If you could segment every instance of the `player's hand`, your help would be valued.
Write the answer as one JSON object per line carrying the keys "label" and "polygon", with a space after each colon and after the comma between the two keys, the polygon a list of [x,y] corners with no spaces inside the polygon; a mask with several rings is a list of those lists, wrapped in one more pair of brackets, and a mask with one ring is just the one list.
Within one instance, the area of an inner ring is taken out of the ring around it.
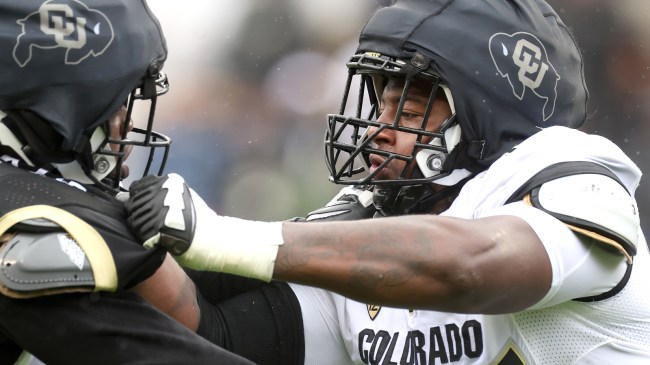
{"label": "player's hand", "polygon": [[324,207],[316,210],[309,213],[305,220],[307,221],[328,220],[336,220],[336,221],[365,219],[373,217],[376,210],[373,204],[373,192],[366,186],[346,186]]}
{"label": "player's hand", "polygon": [[249,221],[231,217],[219,216],[186,184],[182,177],[176,174],[170,174],[164,177],[148,176],[131,184],[130,198],[126,203],[127,221],[137,238],[144,242],[145,247],[160,246],[169,251],[181,265],[198,270],[222,272],[269,281],[272,277],[275,260],[279,245],[283,244],[282,222],[263,222]]}

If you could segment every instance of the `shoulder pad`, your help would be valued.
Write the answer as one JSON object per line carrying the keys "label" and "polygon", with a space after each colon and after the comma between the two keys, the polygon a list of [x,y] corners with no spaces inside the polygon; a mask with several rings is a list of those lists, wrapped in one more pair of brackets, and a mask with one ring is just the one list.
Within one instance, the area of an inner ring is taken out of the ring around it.
{"label": "shoulder pad", "polygon": [[[0,249],[0,291],[5,295],[16,298],[22,298],[73,291],[114,291],[117,287],[117,273],[112,255],[104,240],[94,228],[79,218],[64,210],[47,205],[35,205],[14,210],[0,217],[0,234],[2,245]],[[58,226],[57,230],[52,230],[52,224]],[[50,224],[44,224],[42,220],[48,220]]]}
{"label": "shoulder pad", "polygon": [[548,213],[566,224],[570,229],[594,239],[611,249],[624,255],[630,264],[637,251],[638,235],[640,223],[637,206],[634,199],[622,184],[611,176],[593,173],[584,173],[560,177],[545,182],[533,189],[525,200],[531,205]]}
{"label": "shoulder pad", "polygon": [[92,291],[95,285],[92,270],[84,252],[72,238],[64,233],[32,233],[16,232],[0,250],[1,261],[0,274],[0,280],[3,294],[11,297],[22,298],[42,295],[76,291]]}

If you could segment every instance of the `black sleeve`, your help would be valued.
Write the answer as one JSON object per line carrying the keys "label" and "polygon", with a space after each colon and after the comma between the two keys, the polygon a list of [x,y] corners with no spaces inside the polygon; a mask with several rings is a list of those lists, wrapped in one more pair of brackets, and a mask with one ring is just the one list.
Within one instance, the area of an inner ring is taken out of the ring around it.
{"label": "black sleeve", "polygon": [[304,335],[302,314],[298,300],[288,284],[283,282],[272,282],[258,285],[253,289],[242,292],[230,298],[215,302],[210,302],[197,291],[198,300],[201,311],[201,320],[197,333],[212,342],[224,348],[255,362],[260,365],[302,365],[304,361]]}
{"label": "black sleeve", "polygon": [[194,283],[196,287],[201,293],[204,298],[210,303],[218,303],[223,300],[228,299],[240,294],[267,284],[269,283],[261,280],[248,278],[230,274],[205,271],[201,271],[185,268],[184,269],[187,275]]}

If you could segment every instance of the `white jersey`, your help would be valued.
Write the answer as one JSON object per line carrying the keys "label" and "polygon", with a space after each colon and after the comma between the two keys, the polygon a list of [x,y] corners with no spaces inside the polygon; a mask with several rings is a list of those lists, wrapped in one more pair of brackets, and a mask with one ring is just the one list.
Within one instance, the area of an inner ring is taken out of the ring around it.
{"label": "white jersey", "polygon": [[626,273],[627,265],[624,257],[606,250],[599,243],[574,234],[565,224],[545,213],[522,202],[506,203],[512,194],[536,173],[553,164],[568,161],[584,161],[595,162],[612,170],[631,193],[635,191],[641,176],[640,171],[620,149],[604,138],[561,127],[551,127],[541,131],[495,162],[490,168],[467,183],[451,206],[443,215],[470,219],[498,215],[515,215],[527,221],[543,242],[552,265],[553,277],[550,291],[539,303],[522,312],[503,315],[470,315],[380,307],[354,301],[320,289],[292,286],[300,301],[305,321],[306,364],[581,364],[650,364],[650,292],[644,288],[646,278],[650,277],[650,257],[645,239],[639,227],[638,250],[629,280],[621,291],[609,298],[591,302],[580,302],[572,299],[598,295],[608,291],[619,283]]}

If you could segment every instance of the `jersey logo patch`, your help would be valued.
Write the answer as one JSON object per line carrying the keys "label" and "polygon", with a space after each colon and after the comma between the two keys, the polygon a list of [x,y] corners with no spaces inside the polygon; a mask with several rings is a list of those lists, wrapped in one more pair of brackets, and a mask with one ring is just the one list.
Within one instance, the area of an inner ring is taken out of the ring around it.
{"label": "jersey logo patch", "polygon": [[95,57],[99,56],[107,49],[114,39],[113,27],[106,15],[99,11],[91,9],[79,0],[50,0],[44,2],[38,10],[16,21],[22,28],[22,32],[18,35],[13,52],[13,56],[16,62],[20,67],[24,67],[31,61],[34,47],[42,49],[65,49],[65,64],[70,65],[78,64],[91,55]]}
{"label": "jersey logo patch", "polygon": [[367,304],[367,309],[370,319],[374,321],[374,320],[377,316],[378,315],[380,310],[381,310],[381,306],[372,304]]}
{"label": "jersey logo patch", "polygon": [[526,89],[530,89],[543,103],[541,107],[543,120],[547,120],[553,115],[557,96],[557,85],[560,77],[549,60],[544,46],[536,36],[525,32],[518,32],[513,34],[497,33],[491,36],[489,42],[489,48],[492,59],[499,75],[507,79],[515,96],[521,101],[524,97]]}

